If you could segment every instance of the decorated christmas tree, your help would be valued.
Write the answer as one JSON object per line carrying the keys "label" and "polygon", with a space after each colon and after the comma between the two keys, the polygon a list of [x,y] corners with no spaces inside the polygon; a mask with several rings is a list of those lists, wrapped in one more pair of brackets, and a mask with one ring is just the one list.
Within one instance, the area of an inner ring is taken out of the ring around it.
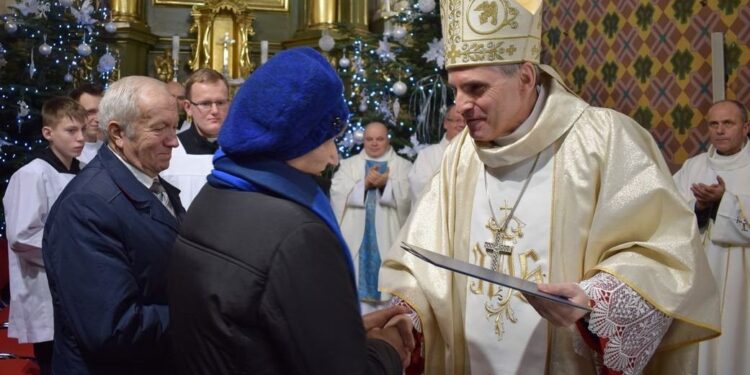
{"label": "decorated christmas tree", "polygon": [[336,58],[339,73],[345,85],[345,95],[353,115],[348,130],[338,141],[340,153],[345,157],[358,153],[362,147],[364,126],[371,121],[382,121],[390,128],[391,143],[399,153],[413,159],[421,145],[438,142],[442,136],[442,119],[453,97],[446,84],[439,10],[435,0],[413,0],[393,1],[385,0],[378,13],[383,19],[383,33],[363,35],[355,32],[346,33],[346,37],[335,42],[332,36],[324,34],[320,41],[320,48]]}
{"label": "decorated christmas tree", "polygon": [[[41,135],[41,108],[44,101],[53,96],[63,95],[82,82],[88,82],[106,86],[116,75],[117,53],[101,41],[104,34],[116,32],[116,25],[110,21],[109,10],[105,7],[95,8],[91,0],[76,2],[72,0],[46,1],[42,0],[21,0],[10,7],[11,13],[0,16],[3,26],[0,32],[0,196],[4,195],[6,187],[12,174],[33,158],[35,152],[46,147],[46,142]],[[4,217],[0,217],[0,235],[4,235]]]}

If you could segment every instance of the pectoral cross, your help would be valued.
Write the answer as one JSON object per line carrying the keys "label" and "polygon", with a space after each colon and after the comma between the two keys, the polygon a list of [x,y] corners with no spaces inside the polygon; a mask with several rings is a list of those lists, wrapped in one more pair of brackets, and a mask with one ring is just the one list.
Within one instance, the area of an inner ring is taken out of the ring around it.
{"label": "pectoral cross", "polygon": [[219,44],[221,44],[223,49],[223,67],[222,72],[225,77],[229,78],[229,47],[236,41],[229,36],[229,32],[225,32],[223,38],[219,40]]}
{"label": "pectoral cross", "polygon": [[511,255],[514,247],[513,237],[508,235],[503,232],[503,228],[497,225],[494,218],[490,218],[487,228],[494,234],[494,242],[485,242],[484,247],[486,252],[491,256],[492,262],[491,269],[499,273],[499,255]]}

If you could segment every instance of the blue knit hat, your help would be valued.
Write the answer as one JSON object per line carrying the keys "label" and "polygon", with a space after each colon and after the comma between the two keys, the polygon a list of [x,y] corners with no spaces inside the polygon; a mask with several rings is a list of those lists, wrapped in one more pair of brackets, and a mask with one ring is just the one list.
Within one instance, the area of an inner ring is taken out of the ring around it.
{"label": "blue knit hat", "polygon": [[282,51],[255,70],[235,95],[218,137],[218,142],[224,152],[231,158],[267,159],[285,161],[304,155],[334,137],[345,127],[349,112],[343,97],[343,84],[327,60],[312,48],[304,47]]}

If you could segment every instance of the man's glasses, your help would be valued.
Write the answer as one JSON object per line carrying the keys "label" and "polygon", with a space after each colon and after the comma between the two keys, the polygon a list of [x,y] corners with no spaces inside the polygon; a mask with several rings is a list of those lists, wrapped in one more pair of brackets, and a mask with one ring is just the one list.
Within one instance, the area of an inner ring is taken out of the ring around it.
{"label": "man's glasses", "polygon": [[188,102],[195,106],[200,110],[203,111],[207,111],[212,109],[212,108],[215,104],[218,109],[223,109],[227,107],[229,105],[230,101],[226,100],[212,101],[205,101],[196,103],[189,100],[188,101]]}

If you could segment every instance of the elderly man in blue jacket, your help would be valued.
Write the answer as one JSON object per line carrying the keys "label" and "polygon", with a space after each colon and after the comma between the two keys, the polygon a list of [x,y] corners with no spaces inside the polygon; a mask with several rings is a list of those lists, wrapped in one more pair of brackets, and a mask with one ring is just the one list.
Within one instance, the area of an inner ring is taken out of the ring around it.
{"label": "elderly man in blue jacket", "polygon": [[166,295],[166,276],[167,262],[184,210],[179,199],[179,191],[160,178],[158,174],[169,166],[172,148],[177,146],[176,130],[178,116],[174,100],[162,82],[146,77],[130,76],[114,83],[103,97],[99,108],[100,126],[109,140],[92,161],[66,188],[53,206],[45,228],[43,242],[44,254],[54,306],[55,340],[53,358],[53,374],[169,374],[169,363],[166,333],[169,317]]}

